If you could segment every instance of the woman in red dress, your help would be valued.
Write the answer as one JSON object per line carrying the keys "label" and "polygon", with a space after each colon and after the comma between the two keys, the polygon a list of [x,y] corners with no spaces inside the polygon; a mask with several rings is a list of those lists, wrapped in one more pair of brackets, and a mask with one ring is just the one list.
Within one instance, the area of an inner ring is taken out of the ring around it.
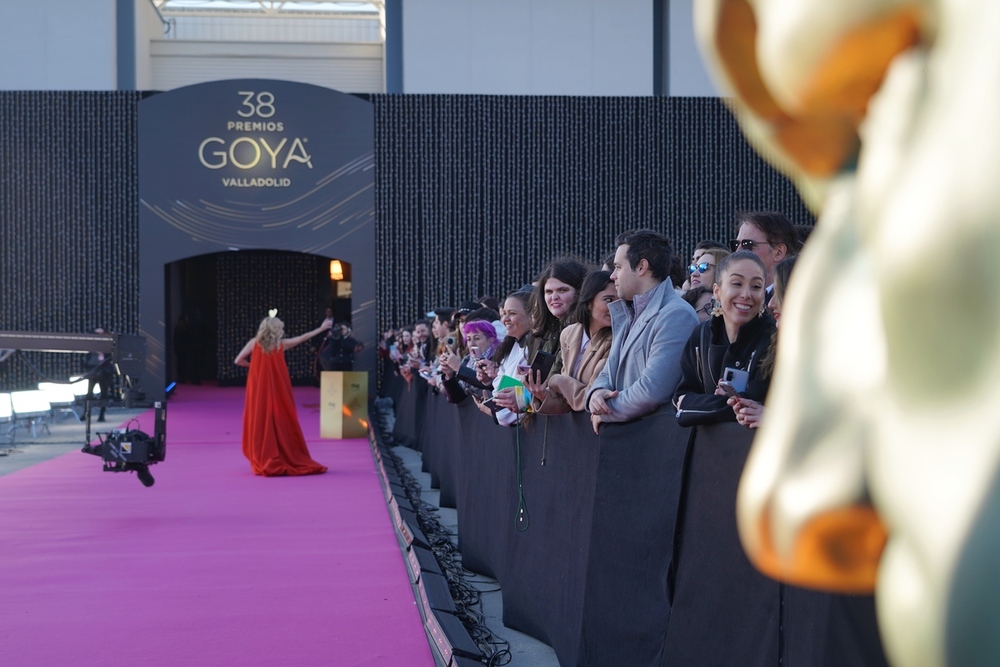
{"label": "woman in red dress", "polygon": [[275,316],[277,311],[273,310],[260,324],[256,337],[247,342],[234,361],[237,366],[249,367],[243,422],[242,451],[250,461],[253,474],[267,476],[321,474],[328,468],[311,459],[299,422],[284,352],[331,328],[333,319],[326,319],[321,326],[309,332],[293,338],[284,338],[283,322]]}

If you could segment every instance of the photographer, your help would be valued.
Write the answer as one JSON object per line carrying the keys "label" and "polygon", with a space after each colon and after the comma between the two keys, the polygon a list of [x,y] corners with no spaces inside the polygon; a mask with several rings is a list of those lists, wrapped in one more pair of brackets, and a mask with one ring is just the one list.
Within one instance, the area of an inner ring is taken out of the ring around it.
{"label": "photographer", "polygon": [[[96,422],[106,422],[107,401],[113,396],[113,387],[115,376],[110,364],[110,358],[106,358],[102,352],[91,352],[86,354],[83,363],[83,369],[88,381],[88,386],[86,396],[86,401],[95,401],[95,392],[100,395],[99,404],[99,414]],[[104,334],[105,330],[99,327],[94,329],[94,333]]]}
{"label": "photographer", "polygon": [[355,353],[361,350],[362,346],[352,335],[352,331],[349,325],[344,322],[333,327],[328,331],[321,344],[318,359],[322,371],[353,371]]}

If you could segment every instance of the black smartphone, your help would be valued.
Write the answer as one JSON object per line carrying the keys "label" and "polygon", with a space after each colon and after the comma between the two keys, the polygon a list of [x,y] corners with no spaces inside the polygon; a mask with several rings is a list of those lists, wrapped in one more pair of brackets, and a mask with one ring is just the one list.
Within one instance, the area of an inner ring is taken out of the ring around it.
{"label": "black smartphone", "polygon": [[535,353],[530,369],[532,379],[537,371],[543,381],[547,378],[555,362],[556,355],[540,350]]}
{"label": "black smartphone", "polygon": [[480,402],[494,412],[494,413],[502,409],[501,406],[497,405],[496,401],[494,396],[489,396]]}

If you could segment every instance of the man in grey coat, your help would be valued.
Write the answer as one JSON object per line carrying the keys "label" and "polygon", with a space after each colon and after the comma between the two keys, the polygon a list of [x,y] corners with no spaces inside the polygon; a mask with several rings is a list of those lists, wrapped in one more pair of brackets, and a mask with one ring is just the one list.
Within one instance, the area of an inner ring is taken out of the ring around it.
{"label": "man in grey coat", "polygon": [[596,433],[602,422],[623,422],[633,420],[655,411],[668,402],[681,377],[680,358],[685,345],[698,321],[694,309],[676,294],[668,278],[673,252],[670,242],[666,237],[652,230],[633,230],[619,234],[611,279],[615,282],[619,300],[609,304],[613,335],[611,348],[607,362],[591,388],[586,404]]}

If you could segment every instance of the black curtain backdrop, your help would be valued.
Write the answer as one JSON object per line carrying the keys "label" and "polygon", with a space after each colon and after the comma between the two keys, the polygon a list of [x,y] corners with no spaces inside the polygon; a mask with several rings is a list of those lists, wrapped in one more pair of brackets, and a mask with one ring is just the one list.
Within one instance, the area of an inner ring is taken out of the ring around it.
{"label": "black curtain backdrop", "polygon": [[[704,238],[729,239],[735,210],[777,208],[799,223],[813,222],[790,183],[755,155],[722,102],[711,98],[621,98],[374,95],[376,195],[379,327],[410,322],[428,309],[489,293],[500,295],[530,279],[553,255],[570,252],[596,262],[610,251],[615,234],[629,227],[648,226],[668,232],[686,259],[695,242]],[[0,330],[83,332],[99,326],[122,333],[137,333],[142,299],[139,289],[136,105],[147,94],[135,92],[0,92]],[[40,380],[37,371],[17,357],[0,364],[0,390],[29,388]],[[77,355],[25,354],[43,374],[58,378],[80,371]],[[218,333],[218,358],[225,361],[249,334],[242,329]]]}
{"label": "black curtain backdrop", "polygon": [[651,227],[669,235],[687,262],[694,245],[705,238],[729,240],[736,211],[768,209],[784,211],[797,225],[814,223],[791,183],[765,163],[746,142],[730,112],[715,98],[624,98],[383,95],[371,98],[376,110],[376,196],[378,257],[389,270],[379,272],[380,328],[409,323],[430,309],[490,294],[500,297],[531,279],[553,256],[570,252],[596,263],[613,251],[613,238],[626,228]]}
{"label": "black curtain backdrop", "polygon": [[[323,292],[329,293],[329,259],[301,253],[247,250],[236,253],[221,253],[216,256],[218,319],[218,337],[227,347],[220,346],[215,372],[220,385],[245,385],[248,370],[232,363],[242,346],[255,335],[260,323],[271,308],[278,308],[278,318],[283,321],[287,337],[296,336],[314,329],[322,322],[324,306],[330,301],[322,299]],[[315,362],[321,337],[317,337],[287,352],[286,360],[292,382],[299,385],[316,383]]]}
{"label": "black curtain backdrop", "polygon": [[[143,95],[135,92],[0,92],[0,329],[51,332],[86,332],[98,327],[121,333],[137,333],[139,312],[138,263],[136,106]],[[24,358],[14,357],[0,364],[0,390],[32,388],[41,380],[37,372],[58,380],[82,372],[82,355],[25,352]]]}

